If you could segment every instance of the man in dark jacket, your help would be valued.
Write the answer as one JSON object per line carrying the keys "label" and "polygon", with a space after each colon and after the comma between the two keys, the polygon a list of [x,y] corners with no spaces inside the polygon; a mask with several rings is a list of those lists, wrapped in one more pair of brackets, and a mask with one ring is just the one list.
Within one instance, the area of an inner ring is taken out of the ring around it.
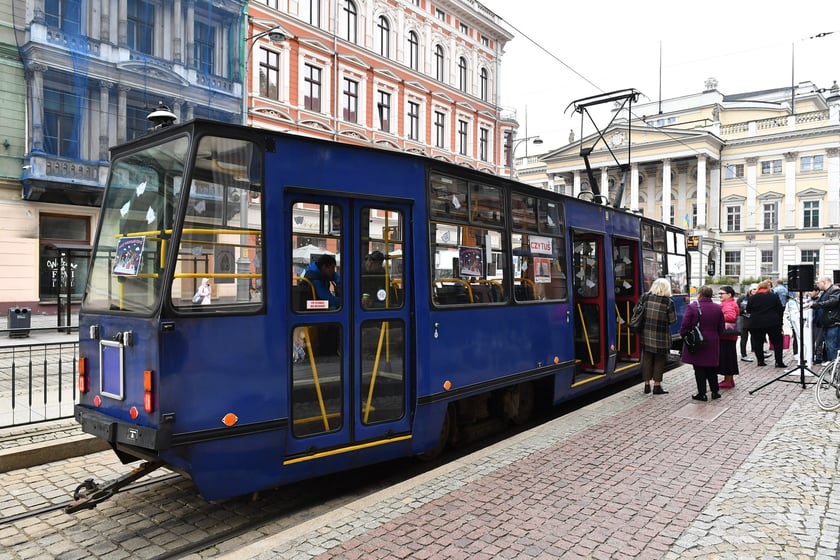
{"label": "man in dark jacket", "polygon": [[818,286],[822,291],[822,293],[817,301],[810,306],[821,311],[821,322],[823,329],[823,335],[825,342],[826,354],[824,358],[827,361],[835,359],[840,348],[840,290],[831,277],[824,276],[819,279]]}

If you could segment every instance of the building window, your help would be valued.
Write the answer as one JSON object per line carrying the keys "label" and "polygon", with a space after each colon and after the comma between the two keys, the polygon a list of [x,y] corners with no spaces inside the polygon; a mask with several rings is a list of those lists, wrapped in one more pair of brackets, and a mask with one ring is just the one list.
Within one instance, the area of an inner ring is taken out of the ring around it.
{"label": "building window", "polygon": [[269,50],[260,48],[259,73],[259,93],[262,97],[279,100],[279,54]]}
{"label": "building window", "polygon": [[212,75],[216,74],[214,51],[215,40],[214,36],[215,30],[211,25],[197,21],[195,23],[195,34],[194,53],[196,64],[196,68],[198,72],[206,75]]}
{"label": "building window", "polygon": [[439,81],[443,82],[445,77],[444,66],[445,59],[444,58],[444,51],[442,45],[436,45],[435,50],[435,79]]}
{"label": "building window", "polygon": [[669,206],[669,218],[668,223],[672,225],[675,225],[675,213],[676,211],[674,205]]}
{"label": "building window", "polygon": [[390,132],[391,97],[390,93],[379,91],[378,94],[379,99],[378,102],[378,107],[380,130],[384,132]]}
{"label": "building window", "polygon": [[61,29],[65,34],[81,34],[81,0],[45,0],[44,13],[46,25],[49,27]]}
{"label": "building window", "polygon": [[778,174],[782,173],[782,159],[775,159],[777,160],[761,161],[761,175],[769,175]]}
{"label": "building window", "polygon": [[45,87],[43,91],[44,97],[44,151],[51,155],[79,159],[79,139],[80,131],[76,120],[78,114],[81,120],[81,108],[77,106],[77,96],[67,92],[63,92],[51,89]]}
{"label": "building window", "polygon": [[820,274],[819,268],[820,258],[820,254],[819,250],[812,250],[801,250],[800,262],[805,264],[810,263],[814,264],[815,272],[815,278],[819,278]]}
{"label": "building window", "polygon": [[801,158],[800,164],[800,168],[801,172],[819,171],[823,170],[823,155],[818,155],[816,156],[806,156]]}
{"label": "building window", "polygon": [[803,228],[819,228],[819,211],[820,205],[819,201],[803,201]]}
{"label": "building window", "polygon": [[770,276],[774,270],[775,262],[774,264],[773,251],[771,250],[761,250],[760,260],[761,258],[760,267],[760,272],[761,276],[766,277]]}
{"label": "building window", "polygon": [[489,132],[489,130],[485,128],[480,128],[479,141],[479,154],[481,161],[488,161]]}
{"label": "building window", "polygon": [[343,4],[342,14],[344,21],[344,37],[348,42],[356,43],[357,39],[357,9],[355,3],[351,0],[344,0],[344,6]]}
{"label": "building window", "polygon": [[304,76],[304,108],[311,111],[321,112],[321,69],[305,63]]}
{"label": "building window", "polygon": [[698,204],[694,203],[691,206],[691,227],[695,229],[698,227],[697,214],[697,205]]}
{"label": "building window", "polygon": [[154,44],[155,10],[153,4],[142,0],[128,0],[127,7],[127,43],[128,47],[137,51],[150,55],[154,55]]}
{"label": "building window", "polygon": [[321,14],[320,5],[320,0],[308,0],[308,9],[309,7],[308,20],[309,24],[314,25],[312,26],[320,27],[320,12]]}
{"label": "building window", "polygon": [[489,47],[489,38],[485,36],[482,36],[481,38],[481,42],[482,46],[487,47]]}
{"label": "building window", "polygon": [[388,59],[390,55],[390,26],[387,18],[383,16],[380,16],[378,21],[379,41],[379,51],[380,55]]}
{"label": "building window", "polygon": [[[61,260],[61,256],[55,249],[48,246],[60,244],[90,245],[90,218],[44,214],[39,215],[40,269],[39,296],[41,300],[55,302],[60,294],[66,294],[67,267]],[[88,255],[78,252],[74,252],[69,255],[69,278],[72,301],[79,301],[83,293],[88,272]]]}
{"label": "building window", "polygon": [[420,107],[419,103],[413,102],[408,102],[408,138],[415,141],[419,140],[419,117]]}
{"label": "building window", "polygon": [[511,131],[504,131],[504,153],[503,155],[505,164],[512,170],[513,165],[512,158],[512,143],[513,139]]}
{"label": "building window", "polygon": [[435,110],[435,121],[434,125],[435,131],[435,147],[440,148],[445,148],[445,117],[444,113]]}
{"label": "building window", "polygon": [[150,124],[147,118],[150,110],[141,99],[135,96],[127,101],[126,114],[126,139],[131,140],[147,135]]}
{"label": "building window", "polygon": [[446,22],[447,17],[445,12],[439,8],[436,8],[436,17],[440,20]]}
{"label": "building window", "polygon": [[733,165],[725,165],[725,180],[740,178],[744,177],[744,164],[735,164]]}
{"label": "building window", "polygon": [[344,82],[343,95],[343,119],[348,122],[356,123],[358,118],[358,82],[347,78],[342,81]]}
{"label": "building window", "polygon": [[468,125],[467,121],[462,120],[458,120],[458,150],[460,154],[465,156],[468,155]]}
{"label": "building window", "polygon": [[724,275],[730,277],[739,277],[741,274],[741,253],[738,251],[724,251]]}
{"label": "building window", "polygon": [[484,101],[488,101],[489,95],[489,82],[488,73],[486,69],[482,68],[480,72],[480,98]]}
{"label": "building window", "polygon": [[459,89],[464,92],[468,91],[467,90],[467,63],[465,57],[460,57],[458,65],[459,73]]}
{"label": "building window", "polygon": [[468,25],[462,22],[461,22],[459,26],[460,31],[462,34],[469,35],[469,29]]}
{"label": "building window", "polygon": [[409,51],[409,65],[411,69],[415,70],[419,70],[419,41],[417,33],[411,30],[408,35]]}
{"label": "building window", "polygon": [[763,230],[771,230],[778,227],[777,216],[778,206],[775,202],[773,203],[765,203],[763,206]]}
{"label": "building window", "polygon": [[730,206],[726,208],[727,216],[727,232],[734,232],[741,231],[741,210],[740,206]]}
{"label": "building window", "polygon": [[276,10],[277,6],[277,0],[261,0],[260,4],[261,3],[269,7],[275,8]]}

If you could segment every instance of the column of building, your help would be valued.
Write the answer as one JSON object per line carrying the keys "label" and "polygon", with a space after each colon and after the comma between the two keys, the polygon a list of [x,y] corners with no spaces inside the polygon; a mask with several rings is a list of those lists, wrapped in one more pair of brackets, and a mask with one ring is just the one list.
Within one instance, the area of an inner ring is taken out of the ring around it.
{"label": "column of building", "polygon": [[27,77],[30,87],[29,98],[31,113],[32,152],[42,152],[44,148],[43,124],[44,116],[44,112],[43,101],[44,97],[43,86],[43,79],[44,73],[47,69],[45,65],[39,64],[31,64],[26,70]]}

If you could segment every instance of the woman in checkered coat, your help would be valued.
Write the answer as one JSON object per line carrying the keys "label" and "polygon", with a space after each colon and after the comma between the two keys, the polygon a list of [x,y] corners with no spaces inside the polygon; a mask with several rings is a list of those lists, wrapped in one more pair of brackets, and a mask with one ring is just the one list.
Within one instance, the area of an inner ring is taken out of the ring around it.
{"label": "woman in checkered coat", "polygon": [[672,293],[669,281],[664,278],[658,278],[652,285],[649,292],[645,295],[646,301],[644,319],[639,334],[642,351],[642,372],[644,384],[644,393],[651,393],[650,382],[653,378],[652,394],[657,395],[669,393],[662,388],[661,383],[672,342],[670,325],[675,323],[677,319],[674,303],[671,298]]}

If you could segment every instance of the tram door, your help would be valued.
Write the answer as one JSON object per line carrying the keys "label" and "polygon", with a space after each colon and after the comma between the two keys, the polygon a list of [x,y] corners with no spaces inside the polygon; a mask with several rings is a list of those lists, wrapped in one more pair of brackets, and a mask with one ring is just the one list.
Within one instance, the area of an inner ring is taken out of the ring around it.
{"label": "tram door", "polygon": [[606,290],[604,267],[604,241],[603,236],[591,233],[573,232],[572,243],[572,252],[575,329],[575,354],[577,366],[574,383],[582,382],[593,377],[602,375],[607,371],[608,327],[606,320],[608,300]]}
{"label": "tram door", "polygon": [[617,338],[616,349],[619,362],[637,363],[640,358],[640,350],[638,336],[629,329],[629,320],[633,309],[642,294],[641,273],[638,262],[639,244],[637,240],[614,237],[612,241],[613,245],[613,265]]}
{"label": "tram door", "polygon": [[410,206],[378,201],[299,196],[290,199],[289,214],[291,229],[291,305],[289,310],[290,386],[289,400],[290,426],[287,453],[291,455],[365,442],[375,445],[376,441],[409,432],[409,397],[413,373],[410,366],[410,283],[405,281],[411,274],[408,232]]}

